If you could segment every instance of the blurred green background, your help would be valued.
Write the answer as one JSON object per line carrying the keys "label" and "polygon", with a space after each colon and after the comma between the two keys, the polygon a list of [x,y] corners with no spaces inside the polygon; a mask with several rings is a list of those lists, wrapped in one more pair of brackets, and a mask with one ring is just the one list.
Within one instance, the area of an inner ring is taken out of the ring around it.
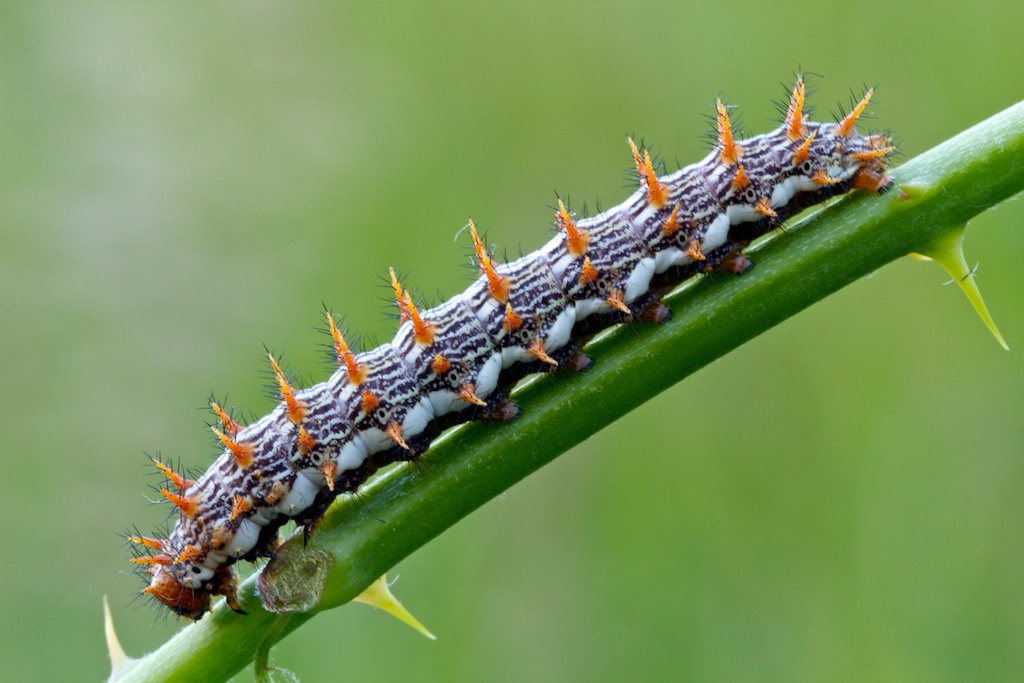
{"label": "blurred green background", "polygon": [[[717,93],[738,104],[748,131],[764,132],[798,67],[809,72],[819,119],[868,85],[880,86],[868,126],[891,130],[909,158],[1024,97],[1021,3],[617,3],[227,3],[31,2],[0,7],[0,202],[0,359],[6,558],[0,565],[0,658],[6,680],[101,680],[108,671],[101,626],[101,595],[108,594],[128,653],[151,651],[182,625],[140,604],[119,533],[132,524],[147,532],[164,518],[146,499],[156,483],[143,451],[204,468],[215,453],[203,409],[210,390],[257,414],[267,411],[265,343],[309,381],[324,379],[322,301],[370,342],[388,340],[395,325],[384,315],[382,278],[393,265],[427,296],[453,294],[468,283],[467,237],[454,238],[470,215],[510,252],[540,246],[550,227],[556,191],[581,204],[611,206],[626,196],[627,132],[642,137],[675,168],[706,154],[707,116]],[[274,660],[305,680],[511,681],[532,680],[1019,680],[1024,674],[1024,303],[1022,206],[1010,201],[972,222],[965,250],[1012,352],[1002,351],[939,268],[905,259],[840,292],[652,401],[494,501],[396,568],[398,595],[440,638],[432,643],[383,614],[357,604],[316,619],[274,650]],[[681,433],[677,410],[696,405],[704,420]]]}

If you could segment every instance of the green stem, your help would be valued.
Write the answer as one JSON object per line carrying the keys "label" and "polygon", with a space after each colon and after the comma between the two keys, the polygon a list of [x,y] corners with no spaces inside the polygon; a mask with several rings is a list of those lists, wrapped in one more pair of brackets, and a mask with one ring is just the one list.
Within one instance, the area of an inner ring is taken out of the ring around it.
{"label": "green stem", "polygon": [[693,280],[666,300],[676,313],[666,324],[614,328],[598,337],[587,349],[596,363],[586,374],[536,376],[522,383],[513,395],[523,414],[509,424],[473,423],[451,430],[435,442],[426,456],[431,466],[423,471],[398,466],[364,487],[362,502],[347,498],[332,506],[310,545],[333,556],[334,568],[326,582],[320,604],[312,612],[283,616],[264,611],[255,595],[255,576],[240,587],[247,616],[235,615],[221,602],[212,614],[182,631],[128,673],[123,681],[190,680],[226,680],[250,662],[267,635],[275,643],[320,611],[346,603],[394,565],[478,507],[626,413],[736,347],[855,280],[962,227],[972,217],[1024,189],[1024,101],[893,170],[896,187],[881,197],[857,193],[806,219],[753,251],[759,265],[746,276]]}

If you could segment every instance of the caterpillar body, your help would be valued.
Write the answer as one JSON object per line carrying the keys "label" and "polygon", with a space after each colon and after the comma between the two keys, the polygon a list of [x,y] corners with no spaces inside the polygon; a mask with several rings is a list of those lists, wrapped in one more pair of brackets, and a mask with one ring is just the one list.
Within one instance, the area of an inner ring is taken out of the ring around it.
{"label": "caterpillar body", "polygon": [[659,178],[648,152],[628,140],[641,186],[625,202],[598,215],[576,219],[559,199],[555,222],[558,234],[540,249],[503,265],[494,260],[470,220],[469,226],[480,274],[467,290],[422,312],[392,271],[392,284],[401,320],[395,339],[370,351],[352,352],[329,311],[326,317],[338,359],[338,370],[326,381],[302,390],[291,386],[274,358],[269,357],[282,399],[269,414],[246,426],[239,425],[216,403],[211,404],[224,429],[213,429],[225,448],[204,474],[192,481],[155,460],[171,484],[160,491],[179,511],[167,538],[132,536],[135,558],[150,582],[143,591],[178,614],[199,620],[219,594],[239,613],[232,563],[273,554],[280,526],[292,520],[310,530],[337,495],[354,492],[375,470],[393,462],[416,459],[445,428],[472,419],[509,420],[519,411],[507,397],[514,383],[532,371],[581,370],[591,362],[580,350],[585,340],[604,327],[637,318],[657,322],[671,313],[659,301],[664,291],[695,274],[715,270],[740,273],[753,266],[741,249],[800,210],[852,189],[881,192],[890,185],[884,164],[894,149],[886,136],[861,134],[853,127],[871,98],[872,90],[838,123],[812,123],[804,113],[805,84],[798,75],[783,123],[771,132],[740,141],[734,138],[727,109],[717,101],[717,144],[705,159]]}

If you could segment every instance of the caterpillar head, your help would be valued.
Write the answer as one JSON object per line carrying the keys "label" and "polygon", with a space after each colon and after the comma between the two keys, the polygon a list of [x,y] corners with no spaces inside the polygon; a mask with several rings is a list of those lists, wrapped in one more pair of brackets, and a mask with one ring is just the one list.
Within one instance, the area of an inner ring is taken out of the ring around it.
{"label": "caterpillar head", "polygon": [[881,135],[863,136],[853,128],[870,101],[874,90],[869,90],[858,104],[840,122],[824,124],[809,122],[804,114],[805,88],[802,77],[798,76],[789,104],[785,121],[777,132],[778,137],[774,148],[777,162],[782,172],[775,185],[772,198],[772,207],[786,207],[785,214],[791,215],[830,196],[855,188],[878,192],[884,190],[890,183],[885,167],[885,158],[894,151],[890,140]]}
{"label": "caterpillar head", "polygon": [[793,194],[805,192],[818,192],[833,187],[839,192],[854,188],[879,191],[887,187],[890,182],[885,168],[885,157],[894,151],[888,139],[879,135],[863,137],[855,129],[844,130],[843,124],[809,124],[810,134],[799,147],[791,153],[791,171],[780,184]]}
{"label": "caterpillar head", "polygon": [[885,190],[891,183],[885,169],[885,157],[895,151],[891,139],[881,135],[873,135],[866,137],[860,138],[860,148],[852,152],[847,152],[848,157],[860,164],[851,179],[851,187],[878,192]]}
{"label": "caterpillar head", "polygon": [[132,562],[143,567],[142,572],[150,576],[150,583],[141,593],[153,597],[179,615],[198,620],[210,609],[212,596],[225,595],[232,610],[242,611],[236,597],[234,575],[226,563],[213,570],[201,563],[204,556],[199,546],[191,544],[179,546],[168,539],[160,539],[129,535],[128,540],[150,550],[137,552]]}
{"label": "caterpillar head", "polygon": [[203,588],[197,589],[186,586],[168,570],[164,567],[156,567],[150,585],[141,592],[150,595],[179,615],[198,620],[210,609],[211,593]]}
{"label": "caterpillar head", "polygon": [[816,192],[835,185],[844,190],[854,188],[879,191],[888,186],[889,180],[885,170],[885,157],[894,151],[890,140],[881,135],[863,136],[854,129],[857,119],[861,116],[871,99],[874,90],[869,90],[858,104],[840,122],[825,124],[808,123],[802,116],[803,102],[803,83],[799,78],[782,130],[792,144],[789,163],[792,170],[785,182],[793,192]]}
{"label": "caterpillar head", "polygon": [[878,192],[885,189],[890,183],[885,167],[885,158],[894,151],[890,140],[881,135],[863,136],[853,127],[871,100],[872,90],[839,122],[826,124],[809,122],[804,113],[805,88],[802,77],[798,75],[783,125],[771,133],[743,142],[734,138],[727,108],[720,101],[716,102],[718,135],[716,151],[710,158],[706,178],[718,191],[719,202],[726,207],[732,227],[749,222],[773,225],[807,207],[854,188]]}

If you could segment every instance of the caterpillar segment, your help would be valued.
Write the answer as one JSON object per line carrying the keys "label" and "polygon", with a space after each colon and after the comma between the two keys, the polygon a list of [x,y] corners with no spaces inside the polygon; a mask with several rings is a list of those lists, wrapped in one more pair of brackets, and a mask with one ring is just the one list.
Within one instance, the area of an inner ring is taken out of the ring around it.
{"label": "caterpillar segment", "polygon": [[281,400],[270,413],[248,425],[239,425],[214,402],[211,407],[224,428],[215,430],[224,450],[203,475],[192,481],[156,462],[171,483],[162,493],[179,510],[168,538],[129,537],[149,584],[143,591],[178,614],[197,620],[209,609],[213,596],[223,595],[231,609],[240,612],[231,564],[273,554],[278,544],[278,529],[290,519],[310,530],[337,495],[355,492],[379,467],[419,457],[441,431],[456,423],[476,419],[509,420],[519,412],[507,397],[512,385],[531,371],[583,371],[591,361],[579,349],[594,332],[625,320],[663,321],[671,312],[659,301],[665,290],[698,273],[722,270],[739,274],[753,266],[741,249],[802,209],[855,188],[877,193],[889,187],[885,158],[895,150],[884,136],[862,136],[854,126],[870,101],[871,91],[838,123],[812,123],[805,114],[805,85],[798,75],[783,122],[775,130],[747,139],[735,139],[727,107],[716,101],[718,139],[705,159],[660,177],[648,151],[627,139],[640,186],[621,204],[592,217],[576,218],[560,199],[554,217],[555,236],[537,250],[506,264],[493,260],[471,220],[469,226],[480,274],[467,289],[422,312],[391,269],[390,276],[400,320],[395,339],[369,351],[352,352],[328,310],[326,316],[339,367],[326,381],[301,390],[290,385],[273,355],[270,359]]}

